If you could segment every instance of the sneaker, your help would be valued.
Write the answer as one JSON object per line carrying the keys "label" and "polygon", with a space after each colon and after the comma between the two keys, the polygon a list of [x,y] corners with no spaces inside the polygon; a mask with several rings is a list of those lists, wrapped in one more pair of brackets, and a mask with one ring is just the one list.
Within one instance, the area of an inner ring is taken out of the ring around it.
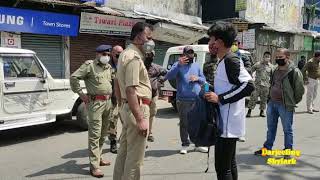
{"label": "sneaker", "polygon": [[180,154],[187,154],[187,150],[188,146],[182,146],[182,149],[180,150]]}
{"label": "sneaker", "polygon": [[266,117],[264,110],[261,110],[260,113],[260,117]]}
{"label": "sneaker", "polygon": [[261,156],[262,156],[262,149],[256,151],[255,150],[254,155]]}
{"label": "sneaker", "polygon": [[246,141],[245,137],[239,137],[238,140],[240,142],[245,142]]}
{"label": "sneaker", "polygon": [[152,142],[154,142],[154,137],[151,135],[149,135],[147,139],[147,141]]}
{"label": "sneaker", "polygon": [[204,153],[207,153],[208,151],[208,147],[196,147],[195,150],[196,151]]}
{"label": "sneaker", "polygon": [[317,110],[313,109],[313,112],[320,112],[319,110]]}
{"label": "sneaker", "polygon": [[307,113],[310,114],[314,114],[312,110],[308,110]]}

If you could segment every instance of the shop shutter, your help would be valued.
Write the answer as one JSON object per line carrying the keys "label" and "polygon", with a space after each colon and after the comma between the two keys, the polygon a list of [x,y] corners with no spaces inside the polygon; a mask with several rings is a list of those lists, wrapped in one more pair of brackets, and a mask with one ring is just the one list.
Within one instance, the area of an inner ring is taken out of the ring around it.
{"label": "shop shutter", "polygon": [[63,55],[62,44],[63,46],[62,37],[60,36],[38,35],[34,34],[22,34],[21,37],[21,44],[22,48],[32,50],[36,52],[38,57],[43,63],[54,78],[64,78],[65,66]]}
{"label": "shop shutter", "polygon": [[163,60],[164,62],[165,55],[167,51],[170,47],[179,46],[179,45],[166,42],[160,41],[155,41],[155,51],[156,55],[154,61],[154,63],[158,64],[162,66],[163,64]]}

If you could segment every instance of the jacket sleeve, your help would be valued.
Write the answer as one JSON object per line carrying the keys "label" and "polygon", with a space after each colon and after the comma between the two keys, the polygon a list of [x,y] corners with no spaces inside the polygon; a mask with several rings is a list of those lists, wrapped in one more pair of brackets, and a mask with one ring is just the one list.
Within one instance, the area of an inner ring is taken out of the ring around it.
{"label": "jacket sleeve", "polygon": [[301,71],[297,69],[293,70],[295,71],[294,76],[294,96],[296,104],[297,104],[301,101],[305,91],[304,87],[303,76],[301,72],[299,72]]}
{"label": "jacket sleeve", "polygon": [[71,75],[70,80],[70,85],[73,92],[80,94],[82,93],[82,88],[80,86],[80,80],[84,80],[88,74],[90,70],[90,65],[85,63]]}
{"label": "jacket sleeve", "polygon": [[173,64],[169,72],[166,74],[165,79],[166,80],[170,80],[176,78],[177,75],[179,71],[180,66],[181,65],[177,62]]}
{"label": "jacket sleeve", "polygon": [[225,67],[227,76],[230,83],[234,85],[234,86],[230,91],[223,93],[219,95],[219,99],[221,104],[233,103],[247,96],[251,95],[251,94],[254,90],[254,85],[251,77],[249,73],[243,71],[247,71],[243,68],[241,68],[240,61],[240,59],[236,56],[231,55],[227,55],[225,59]]}
{"label": "jacket sleeve", "polygon": [[307,71],[309,64],[309,62],[307,62],[304,67],[303,67],[301,71],[303,75],[303,78],[306,82],[308,80],[307,75]]}

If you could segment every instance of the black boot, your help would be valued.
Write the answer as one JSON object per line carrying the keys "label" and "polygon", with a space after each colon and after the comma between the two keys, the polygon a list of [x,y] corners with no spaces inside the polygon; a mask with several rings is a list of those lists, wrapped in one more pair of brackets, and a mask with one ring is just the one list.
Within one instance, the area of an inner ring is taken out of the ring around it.
{"label": "black boot", "polygon": [[117,141],[115,140],[111,140],[110,143],[110,152],[115,153],[113,154],[117,154]]}
{"label": "black boot", "polygon": [[264,110],[261,110],[260,113],[260,117],[266,117],[265,112],[264,114]]}
{"label": "black boot", "polygon": [[251,117],[251,111],[253,110],[249,109],[248,110],[246,117]]}

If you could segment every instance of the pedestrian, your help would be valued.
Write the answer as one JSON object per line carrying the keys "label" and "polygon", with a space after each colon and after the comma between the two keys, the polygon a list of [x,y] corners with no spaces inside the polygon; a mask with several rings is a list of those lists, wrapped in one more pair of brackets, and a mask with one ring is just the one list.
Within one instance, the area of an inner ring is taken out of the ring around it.
{"label": "pedestrian", "polygon": [[220,116],[217,123],[219,133],[215,147],[215,167],[218,180],[237,180],[238,178],[236,159],[236,143],[239,137],[245,137],[245,97],[250,95],[254,89],[254,87],[251,76],[245,68],[243,62],[239,60],[239,56],[231,52],[231,47],[233,42],[237,35],[237,31],[231,23],[223,22],[220,21],[213,24],[208,31],[208,36],[210,37],[209,46],[213,46],[214,51],[209,51],[212,53],[216,52],[219,60],[214,81],[214,92],[205,93],[205,98],[210,102],[219,104]]}
{"label": "pedestrian", "polygon": [[299,61],[298,63],[298,67],[301,71],[302,70],[306,63],[306,57],[305,56],[301,56]]}
{"label": "pedestrian", "polygon": [[[265,149],[272,150],[276,135],[278,121],[279,117],[280,117],[284,133],[284,148],[292,150],[293,146],[293,130],[292,128],[294,111],[296,106],[302,99],[304,93],[303,78],[301,71],[291,62],[290,58],[290,54],[289,50],[284,48],[279,48],[276,53],[276,62],[278,66],[272,74],[271,78],[271,82],[270,95],[267,107],[267,138],[263,146]],[[262,155],[262,148],[254,153],[257,155]]]}
{"label": "pedestrian", "polygon": [[313,114],[315,112],[319,112],[319,109],[315,109],[314,106],[315,106],[314,102],[317,96],[318,86],[319,86],[320,72],[320,68],[319,64],[320,60],[320,51],[316,51],[313,58],[307,62],[302,71],[304,78],[305,84],[307,84],[307,102],[306,100],[307,106],[307,111],[309,114]]}
{"label": "pedestrian", "polygon": [[[96,50],[96,58],[93,60],[88,60],[77,70],[71,75],[70,79],[70,83],[72,90],[76,93],[78,93],[82,101],[87,105],[88,113],[88,143],[90,166],[90,172],[92,176],[99,178],[105,176],[100,169],[100,166],[108,166],[112,163],[102,159],[102,147],[105,141],[107,134],[107,127],[110,122],[110,118],[112,106],[111,99],[112,92],[111,77],[111,66],[109,65],[111,46],[109,45],[100,45]],[[87,94],[85,94],[80,86],[80,80],[84,80],[87,92]]]}
{"label": "pedestrian", "polygon": [[110,121],[110,123],[108,129],[110,145],[110,152],[116,154],[117,152],[117,123],[119,118],[119,114],[117,101],[115,96],[114,85],[114,79],[116,75],[117,69],[118,59],[123,50],[123,49],[121,46],[117,45],[113,47],[111,53],[111,58],[109,62],[112,68],[112,82],[113,92],[111,100],[112,102],[112,107],[111,112],[112,110],[112,115]]}
{"label": "pedestrian", "polygon": [[147,53],[146,56],[146,58],[144,63],[148,72],[148,75],[150,80],[152,91],[152,99],[150,107],[149,129],[149,132],[147,140],[150,142],[154,142],[154,138],[152,130],[152,128],[155,116],[157,112],[157,102],[159,94],[160,80],[161,79],[166,75],[167,71],[161,66],[154,63],[153,62],[155,55],[155,51],[150,52],[152,53]]}
{"label": "pedestrian", "polygon": [[142,22],[138,22],[133,26],[130,39],[132,42],[122,53],[119,58],[117,75],[115,83],[115,89],[118,101],[123,100],[119,110],[121,119],[123,121],[122,132],[120,138],[120,145],[114,169],[113,180],[139,180],[141,173],[141,167],[143,163],[143,159],[145,154],[146,144],[148,134],[150,111],[149,107],[151,103],[152,94],[150,82],[146,68],[144,64],[145,54],[152,51],[155,45],[152,39],[152,26]]}
{"label": "pedestrian", "polygon": [[[212,53],[210,53],[210,59],[205,62],[203,66],[203,72],[207,82],[208,83],[213,87],[214,83],[214,75],[215,75],[218,63],[217,64],[218,60],[216,54]],[[209,51],[212,52],[212,47],[209,47]]]}
{"label": "pedestrian", "polygon": [[252,68],[252,73],[256,72],[254,85],[255,83],[255,90],[251,95],[250,100],[248,106],[248,111],[246,117],[251,117],[251,113],[252,111],[255,107],[259,97],[260,97],[260,116],[262,117],[266,117],[265,112],[269,92],[270,84],[270,77],[273,69],[273,65],[270,63],[271,57],[271,53],[267,51],[267,52],[264,53],[263,57],[263,61],[260,61],[255,64]]}
{"label": "pedestrian", "polygon": [[[189,135],[187,130],[188,128],[188,114],[196,102],[196,98],[198,97],[201,90],[201,85],[207,82],[199,65],[196,61],[194,50],[191,46],[186,46],[183,50],[183,54],[179,58],[178,62],[174,63],[172,67],[163,80],[168,80],[175,79],[177,84],[177,106],[179,117],[180,134],[180,138],[182,143],[182,147],[180,151],[181,154],[186,154],[190,145]],[[208,152],[208,147],[198,147],[196,144],[196,150],[202,152]]]}

